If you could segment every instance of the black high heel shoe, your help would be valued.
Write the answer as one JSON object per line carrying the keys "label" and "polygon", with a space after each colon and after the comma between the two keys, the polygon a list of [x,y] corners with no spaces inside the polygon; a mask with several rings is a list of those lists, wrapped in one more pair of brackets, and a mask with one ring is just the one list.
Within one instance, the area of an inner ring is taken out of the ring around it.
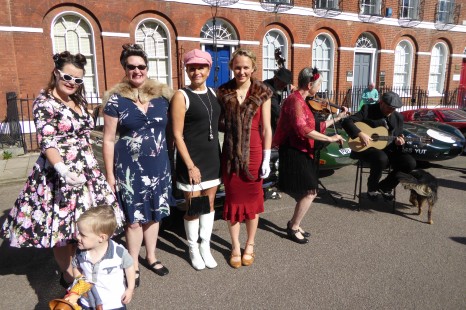
{"label": "black high heel shoe", "polygon": [[307,237],[299,238],[296,235],[301,232],[298,230],[293,230],[288,223],[287,228],[287,234],[290,239],[295,242],[299,244],[305,244],[309,242],[309,239],[305,238]]}
{"label": "black high heel shoe", "polygon": [[[299,232],[301,232],[301,233],[305,238],[309,238],[311,235],[311,233],[305,231],[300,228],[299,227]],[[287,224],[287,228],[291,226],[291,222],[290,220]]]}

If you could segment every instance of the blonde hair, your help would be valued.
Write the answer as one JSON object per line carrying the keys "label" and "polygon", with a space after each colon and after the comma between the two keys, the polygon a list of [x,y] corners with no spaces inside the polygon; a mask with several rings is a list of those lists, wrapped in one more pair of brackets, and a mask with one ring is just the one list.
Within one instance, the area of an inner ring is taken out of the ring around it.
{"label": "blonde hair", "polygon": [[107,234],[110,238],[114,233],[117,227],[117,223],[116,219],[115,214],[112,207],[108,205],[99,205],[101,206],[94,207],[87,210],[81,215],[77,221],[77,223],[81,223],[85,222],[92,230],[96,234]]}
{"label": "blonde hair", "polygon": [[241,48],[240,48],[233,52],[233,53],[231,58],[229,62],[229,66],[230,70],[233,70],[232,65],[233,67],[233,63],[236,57],[241,56],[245,56],[251,59],[252,65],[253,70],[256,71],[257,68],[256,63],[256,55],[251,51],[247,49]]}

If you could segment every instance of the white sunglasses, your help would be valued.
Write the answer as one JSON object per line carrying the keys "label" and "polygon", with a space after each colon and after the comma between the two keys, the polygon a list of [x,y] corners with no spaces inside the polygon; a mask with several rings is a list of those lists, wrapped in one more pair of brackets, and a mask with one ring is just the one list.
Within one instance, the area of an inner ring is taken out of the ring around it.
{"label": "white sunglasses", "polygon": [[78,85],[83,84],[84,80],[81,78],[76,78],[68,74],[66,74],[60,70],[57,69],[57,70],[60,74],[61,78],[66,81],[72,81],[76,84]]}

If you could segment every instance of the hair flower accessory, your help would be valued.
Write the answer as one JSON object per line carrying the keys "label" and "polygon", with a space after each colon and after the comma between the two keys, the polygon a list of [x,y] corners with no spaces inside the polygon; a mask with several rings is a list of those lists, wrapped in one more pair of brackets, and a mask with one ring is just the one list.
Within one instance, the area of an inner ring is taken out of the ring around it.
{"label": "hair flower accessory", "polygon": [[320,75],[318,70],[317,67],[314,67],[312,70],[313,77],[312,80],[315,81],[319,79]]}

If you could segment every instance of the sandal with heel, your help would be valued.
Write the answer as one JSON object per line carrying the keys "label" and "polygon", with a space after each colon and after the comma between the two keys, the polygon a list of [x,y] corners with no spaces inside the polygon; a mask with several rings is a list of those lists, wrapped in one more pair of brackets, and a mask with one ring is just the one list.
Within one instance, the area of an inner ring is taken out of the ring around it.
{"label": "sandal with heel", "polygon": [[310,240],[303,236],[303,238],[298,238],[296,234],[301,233],[299,229],[295,230],[293,230],[289,224],[291,223],[289,222],[287,226],[287,234],[290,239],[295,242],[299,244],[305,244],[309,242],[309,241]]}
{"label": "sandal with heel", "polygon": [[[252,265],[255,259],[255,253],[253,249],[253,252],[250,253],[244,252],[241,260],[242,265],[247,266],[248,266]],[[256,245],[254,244],[246,244],[246,248],[248,246],[254,247]],[[245,255],[248,255],[252,257],[249,259],[245,258]]]}
{"label": "sandal with heel", "polygon": [[238,257],[241,258],[241,257],[240,253],[239,255],[236,255],[232,253],[230,256],[230,258],[229,262],[230,266],[236,269],[237,269],[242,266],[242,264],[241,259],[239,260],[235,260],[233,259]]}

